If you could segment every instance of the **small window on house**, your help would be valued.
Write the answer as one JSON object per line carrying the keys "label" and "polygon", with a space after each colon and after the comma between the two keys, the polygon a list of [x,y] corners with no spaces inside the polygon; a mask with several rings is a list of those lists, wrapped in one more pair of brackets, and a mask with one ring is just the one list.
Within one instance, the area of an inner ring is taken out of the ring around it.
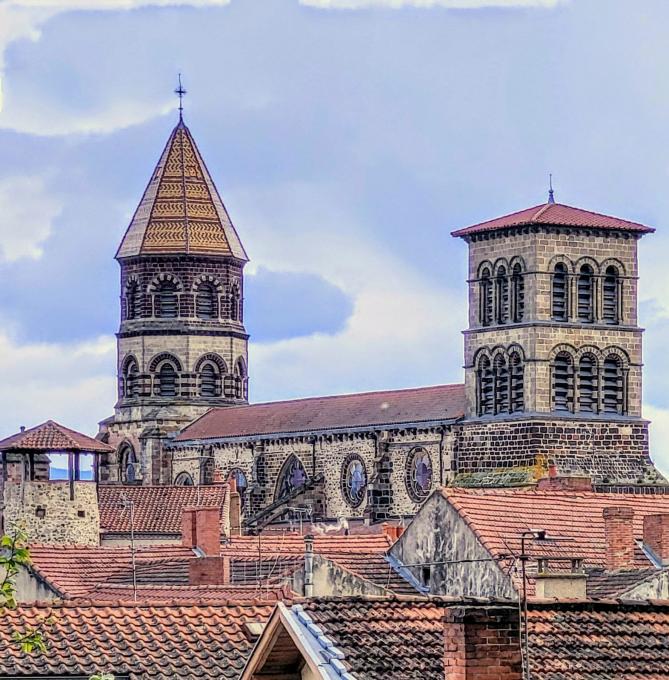
{"label": "small window on house", "polygon": [[602,374],[602,409],[605,413],[621,415],[625,413],[624,394],[622,363],[619,357],[615,355],[610,355],[604,360]]}
{"label": "small window on house", "polygon": [[553,370],[553,384],[552,388],[553,396],[553,407],[555,411],[564,412],[572,412],[574,408],[574,369],[572,357],[568,353],[564,352],[557,355],[554,361]]}
{"label": "small window on house", "polygon": [[577,315],[579,320],[583,322],[590,323],[594,321],[594,272],[590,265],[584,264],[580,270],[577,281]]}
{"label": "small window on house", "polygon": [[58,480],[67,480],[69,473],[69,464],[68,455],[65,453],[49,453],[48,457],[49,459],[49,480],[57,481]]}
{"label": "small window on house", "polygon": [[512,352],[509,359],[510,369],[510,411],[513,413],[524,411],[524,367],[522,359],[518,352]]}
{"label": "small window on house", "polygon": [[516,263],[513,268],[512,283],[513,309],[513,321],[517,323],[522,321],[524,317],[525,302],[524,285],[524,277],[520,263]]}
{"label": "small window on house", "polygon": [[620,317],[620,299],[619,301],[620,281],[618,271],[615,266],[609,266],[606,270],[602,288],[602,313],[605,323],[612,325],[618,324]]}
{"label": "small window on house", "polygon": [[480,296],[480,319],[481,325],[486,326],[490,325],[492,323],[493,311],[493,289],[491,277],[489,269],[485,268],[482,273],[479,284]]}
{"label": "small window on house", "polygon": [[177,372],[174,366],[169,362],[164,362],[159,369],[157,379],[157,395],[163,397],[175,397],[177,394]]}
{"label": "small window on house", "polygon": [[200,396],[208,398],[212,398],[219,397],[221,393],[221,382],[218,369],[213,363],[207,362],[202,367],[200,371]]}
{"label": "small window on house", "polygon": [[482,356],[479,361],[478,374],[479,410],[479,415],[492,415],[494,412],[494,377],[490,359],[486,356]]}
{"label": "small window on house", "polygon": [[510,300],[509,295],[509,282],[506,269],[504,266],[500,266],[497,272],[496,279],[496,299],[497,303],[496,316],[497,323],[502,324],[507,323],[509,319],[509,304]]}
{"label": "small window on house", "polygon": [[554,271],[552,285],[552,319],[560,321],[567,321],[568,317],[568,279],[567,268],[564,263],[556,263]]}
{"label": "small window on house", "polygon": [[578,410],[581,412],[594,413],[598,413],[598,371],[596,359],[591,355],[586,354],[580,359],[578,369]]}
{"label": "small window on house", "polygon": [[178,316],[178,301],[177,286],[175,282],[166,280],[160,282],[154,296],[154,304],[155,316],[161,318],[174,318]]}
{"label": "small window on house", "polygon": [[215,287],[210,283],[202,283],[197,287],[196,298],[196,316],[201,319],[211,319],[216,318],[218,312],[217,308],[216,291]]}
{"label": "small window on house", "polygon": [[495,406],[494,410],[496,414],[509,412],[509,396],[510,391],[509,378],[509,371],[507,361],[505,356],[499,354],[495,357],[494,372],[494,396]]}

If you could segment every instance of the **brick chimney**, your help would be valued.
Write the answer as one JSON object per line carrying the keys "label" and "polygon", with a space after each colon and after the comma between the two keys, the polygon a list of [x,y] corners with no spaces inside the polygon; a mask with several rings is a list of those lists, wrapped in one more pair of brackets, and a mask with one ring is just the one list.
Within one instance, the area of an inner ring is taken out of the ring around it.
{"label": "brick chimney", "polygon": [[232,476],[228,481],[230,498],[229,499],[229,516],[230,536],[242,536],[241,525],[241,495],[238,490],[236,477]]}
{"label": "brick chimney", "polygon": [[615,570],[632,568],[634,563],[634,541],[633,524],[634,512],[632,508],[620,506],[611,506],[604,508],[603,513],[605,528],[606,560],[606,570]]}
{"label": "brick chimney", "polygon": [[189,548],[198,549],[206,556],[219,556],[221,539],[220,524],[220,508],[216,506],[198,506],[194,507],[184,507],[182,514],[182,545]]}
{"label": "brick chimney", "polygon": [[592,480],[589,476],[574,476],[558,475],[553,467],[549,471],[549,476],[543,478],[538,481],[537,486],[537,490],[560,490],[577,491],[593,491]]}
{"label": "brick chimney", "polygon": [[643,523],[643,539],[644,547],[651,552],[658,562],[664,566],[669,565],[669,514],[665,513],[663,514],[657,514],[645,515]]}
{"label": "brick chimney", "polygon": [[231,575],[230,556],[221,556],[201,557],[189,560],[189,585],[197,586],[206,585],[228,585],[231,581]]}

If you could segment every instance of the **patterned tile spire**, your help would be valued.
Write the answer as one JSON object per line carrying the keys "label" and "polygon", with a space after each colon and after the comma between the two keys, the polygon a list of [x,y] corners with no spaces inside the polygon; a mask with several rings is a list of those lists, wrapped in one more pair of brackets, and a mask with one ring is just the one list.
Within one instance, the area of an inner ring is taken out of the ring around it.
{"label": "patterned tile spire", "polygon": [[246,262],[248,258],[189,129],[180,118],[171,134],[154,172],[116,254],[117,259],[146,254],[201,254],[231,256]]}

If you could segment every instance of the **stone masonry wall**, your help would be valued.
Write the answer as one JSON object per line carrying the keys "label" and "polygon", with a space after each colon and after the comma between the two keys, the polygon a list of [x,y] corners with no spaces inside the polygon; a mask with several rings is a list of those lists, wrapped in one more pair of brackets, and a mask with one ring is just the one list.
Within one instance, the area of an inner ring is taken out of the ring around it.
{"label": "stone masonry wall", "polygon": [[[12,526],[19,526],[25,530],[30,541],[57,545],[66,544],[93,545],[97,546],[99,542],[100,524],[97,499],[96,484],[91,482],[74,482],[74,500],[70,500],[70,482],[51,482],[25,482],[21,485],[5,485],[5,528],[10,531]],[[44,513],[43,517],[38,517],[38,511]]]}

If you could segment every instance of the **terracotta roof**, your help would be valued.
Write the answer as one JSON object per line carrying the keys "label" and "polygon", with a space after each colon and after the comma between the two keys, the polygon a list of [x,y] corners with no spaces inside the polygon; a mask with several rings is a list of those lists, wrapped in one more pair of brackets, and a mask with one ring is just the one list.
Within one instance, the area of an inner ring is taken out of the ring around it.
{"label": "terracotta roof", "polygon": [[611,571],[596,569],[588,571],[587,578],[587,597],[599,599],[625,598],[630,590],[649,581],[666,575],[666,572],[653,567],[643,569],[630,569]]}
{"label": "terracotta roof", "polygon": [[464,386],[459,384],[301,399],[212,409],[189,426],[175,439],[182,441],[231,437],[248,437],[257,435],[306,432],[337,429],[359,428],[373,426],[451,420],[461,417],[464,413]]}
{"label": "terracotta roof", "polygon": [[528,619],[531,676],[535,680],[654,680],[669,677],[669,605],[665,603],[563,603],[530,605]]}
{"label": "terracotta roof", "polygon": [[[520,555],[520,541],[522,532],[531,528],[547,529],[548,535],[572,539],[567,543],[562,543],[560,550],[583,558],[587,566],[605,567],[605,545],[603,509],[608,506],[624,506],[634,509],[634,534],[639,541],[643,535],[643,518],[646,514],[669,513],[669,495],[662,495],[563,491],[555,490],[547,491],[515,489],[478,489],[442,488],[441,493],[456,509],[492,555],[497,556],[511,552]],[[635,565],[638,569],[653,566],[641,550],[637,549],[635,553]]]}
{"label": "terracotta roof", "polygon": [[189,129],[181,120],[173,130],[115,257],[122,258],[145,254],[191,253],[232,256],[245,262],[248,258]]}
{"label": "terracotta roof", "polygon": [[557,203],[546,203],[454,231],[452,235],[456,237],[465,237],[470,235],[518,226],[545,225],[552,225],[634,232],[642,234],[655,232],[654,229],[641,224]]}
{"label": "terracotta roof", "polygon": [[42,452],[55,451],[78,451],[88,453],[108,453],[114,450],[111,446],[78,432],[65,427],[52,420],[49,420],[37,426],[15,434],[0,441],[0,451],[38,451]]}
{"label": "terracotta roof", "polygon": [[341,555],[331,558],[333,562],[351,573],[384,589],[389,592],[397,594],[418,595],[417,589],[397,571],[390,559],[380,554],[353,554],[351,555]]}
{"label": "terracotta roof", "polygon": [[182,528],[182,511],[185,506],[218,506],[223,511],[228,485],[222,484],[194,486],[99,486],[98,491],[101,531],[108,533],[126,533],[130,531],[130,511],[122,505],[125,499],[134,503],[134,529],[136,533],[170,534],[180,535]]}
{"label": "terracotta roof", "polygon": [[369,680],[384,680],[406,678],[426,680],[444,680],[444,605],[426,600],[408,600],[360,598],[334,598],[304,601],[290,610],[297,615],[301,610],[323,631],[325,635],[343,655],[342,663],[353,677]]}
{"label": "terracotta roof", "polygon": [[[86,677],[101,670],[118,675],[128,675],[133,680],[148,678],[163,680],[179,678],[238,678],[255,641],[247,634],[246,624],[250,622],[266,622],[272,610],[272,604],[229,603],[224,605],[204,606],[60,603],[46,603],[34,606],[20,606],[17,610],[3,610],[3,624],[0,628],[0,675],[18,676],[77,675]],[[46,633],[48,648],[46,653],[25,654],[11,638],[12,632],[26,630],[50,615],[53,620]]]}

